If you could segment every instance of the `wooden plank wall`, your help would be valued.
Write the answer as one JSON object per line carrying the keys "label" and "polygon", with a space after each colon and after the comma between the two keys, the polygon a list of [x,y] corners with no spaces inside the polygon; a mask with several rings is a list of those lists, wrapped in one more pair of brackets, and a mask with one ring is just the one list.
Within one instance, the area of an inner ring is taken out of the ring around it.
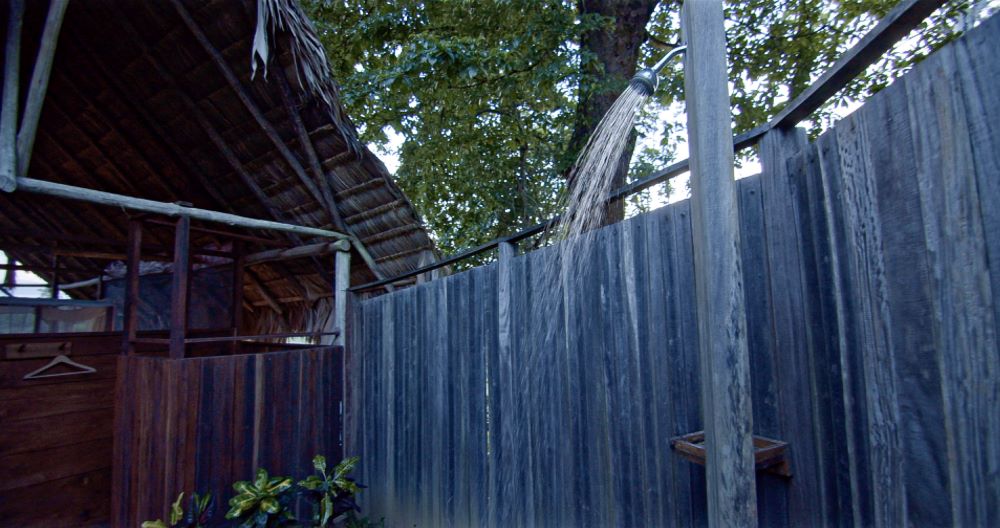
{"label": "wooden plank wall", "polygon": [[225,502],[235,494],[230,486],[234,481],[251,479],[259,466],[272,473],[302,478],[312,472],[311,458],[321,453],[334,463],[342,457],[340,417],[342,397],[342,350],[336,346],[262,354],[176,359],[121,355],[116,399],[119,403],[115,418],[114,484],[112,518],[114,526],[138,526],[142,521],[165,517],[170,504],[180,492],[213,492],[218,504],[214,521],[221,522],[228,507]]}
{"label": "wooden plank wall", "polygon": [[[120,349],[120,334],[96,334],[92,336],[0,336],[0,527],[31,527],[106,526],[110,518],[114,389],[116,374],[116,355]],[[7,345],[37,344],[46,342],[71,342],[70,357],[77,362],[96,368],[95,373],[72,376],[23,380],[23,376],[49,363],[52,357],[22,358],[8,351]]]}
{"label": "wooden plank wall", "polygon": [[[791,480],[757,473],[758,518],[760,526],[1000,526],[1000,296],[1000,90],[1000,17],[996,17],[932,56],[810,144],[801,131],[771,132],[761,142],[762,175],[740,180],[738,187],[755,433],[791,442]],[[362,455],[361,479],[374,484],[363,497],[369,514],[386,517],[389,525],[461,525],[688,526],[705,524],[704,471],[669,452],[669,437],[701,429],[691,232],[688,203],[681,202],[595,232],[593,244],[570,266],[572,278],[554,302],[545,302],[546,264],[561,257],[556,247],[516,256],[505,247],[498,263],[354,304],[349,372],[352,383],[348,452]]]}

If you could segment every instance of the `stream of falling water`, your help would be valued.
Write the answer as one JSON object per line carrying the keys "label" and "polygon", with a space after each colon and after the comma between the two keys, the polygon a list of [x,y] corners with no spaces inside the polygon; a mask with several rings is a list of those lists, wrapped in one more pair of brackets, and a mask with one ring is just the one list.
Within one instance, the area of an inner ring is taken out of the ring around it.
{"label": "stream of falling water", "polygon": [[[559,314],[559,305],[564,296],[564,286],[573,283],[572,278],[585,275],[589,267],[587,256],[594,241],[592,231],[603,224],[606,214],[606,205],[612,190],[614,174],[625,153],[637,114],[649,98],[648,92],[632,83],[618,98],[599,123],[571,170],[569,179],[571,183],[564,213],[555,233],[557,255],[553,255],[546,259],[541,274],[544,291],[535,292],[534,321],[548,321]],[[552,333],[558,325],[549,324],[546,342],[551,342]]]}

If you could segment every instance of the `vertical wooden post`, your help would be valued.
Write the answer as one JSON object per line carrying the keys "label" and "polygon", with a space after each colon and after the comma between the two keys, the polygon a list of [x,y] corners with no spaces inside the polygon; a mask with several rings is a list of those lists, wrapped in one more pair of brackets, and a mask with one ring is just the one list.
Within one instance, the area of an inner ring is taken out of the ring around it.
{"label": "vertical wooden post", "polygon": [[187,323],[187,305],[190,264],[189,254],[190,238],[190,217],[184,215],[179,217],[176,225],[173,263],[171,305],[171,323],[169,337],[169,356],[173,359],[180,359],[184,358]]}
{"label": "vertical wooden post", "polygon": [[687,106],[692,195],[691,201],[700,348],[700,366],[707,458],[706,465],[709,526],[755,527],[757,523],[750,392],[749,359],[746,336],[746,323],[740,255],[739,224],[733,165],[734,155],[722,0],[687,0],[682,7],[681,23],[688,47],[685,62],[685,90]]}
{"label": "vertical wooden post", "polygon": [[[245,270],[245,249],[242,240],[233,240],[233,267],[231,280],[232,286],[231,311],[231,331],[233,337],[239,336],[242,331],[244,293],[243,289]],[[231,350],[234,355],[239,352],[239,343],[233,340]]]}
{"label": "vertical wooden post", "polygon": [[16,189],[17,166],[16,145],[19,97],[20,69],[20,44],[24,5],[23,0],[11,0],[9,4],[7,35],[5,47],[2,108],[0,106],[0,191],[10,192]]}
{"label": "vertical wooden post", "polygon": [[140,220],[129,220],[125,289],[123,324],[123,354],[130,354],[134,352],[134,347],[133,343],[136,336],[138,320],[138,310],[140,283],[140,271],[142,236],[142,225]]}
{"label": "vertical wooden post", "polygon": [[60,260],[57,254],[52,257],[53,278],[49,288],[51,288],[50,297],[53,299],[58,299],[59,295],[59,266]]}
{"label": "vertical wooden post", "polygon": [[334,346],[344,346],[346,342],[347,303],[348,289],[350,285],[350,244],[345,240],[340,240],[334,246],[335,252],[334,309],[334,326],[339,333],[334,340]]}
{"label": "vertical wooden post", "polygon": [[57,43],[68,0],[51,0],[39,48],[28,89],[27,97],[17,139],[17,156],[18,176],[26,176],[48,83]]}

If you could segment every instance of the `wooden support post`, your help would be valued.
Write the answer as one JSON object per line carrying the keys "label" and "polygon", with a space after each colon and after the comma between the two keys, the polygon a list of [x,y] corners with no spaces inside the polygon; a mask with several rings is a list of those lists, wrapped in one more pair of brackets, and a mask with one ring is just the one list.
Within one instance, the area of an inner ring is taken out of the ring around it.
{"label": "wooden support post", "polygon": [[[233,240],[233,262],[232,285],[231,317],[232,335],[237,337],[242,332],[243,312],[243,299],[244,295],[243,288],[246,256],[245,258],[244,243],[240,240]],[[232,353],[238,353],[238,343],[234,341],[232,344]]]}
{"label": "wooden support post", "polygon": [[685,90],[687,107],[692,189],[691,205],[700,350],[700,366],[705,433],[708,518],[711,527],[755,527],[757,523],[749,365],[740,247],[738,209],[733,167],[734,155],[722,0],[688,0],[682,6],[681,25],[688,47],[685,62]]}
{"label": "wooden support post", "polygon": [[173,359],[180,359],[184,358],[187,323],[187,306],[190,264],[189,254],[190,236],[190,217],[182,216],[178,219],[176,229],[172,276],[171,305],[171,322],[169,336],[169,356]]}
{"label": "wooden support post", "polygon": [[27,97],[17,139],[17,176],[26,175],[46,93],[57,44],[68,0],[51,0],[39,48],[28,89]]}
{"label": "wooden support post", "polygon": [[49,296],[53,299],[58,299],[60,286],[59,281],[59,254],[53,254],[52,259],[52,280],[50,284],[51,291]]}
{"label": "wooden support post", "polygon": [[17,164],[17,125],[19,98],[20,68],[20,49],[21,31],[23,23],[24,0],[11,0],[9,4],[7,35],[5,46],[5,51],[2,106],[0,110],[0,191],[9,192],[16,190]]}
{"label": "wooden support post", "polygon": [[128,230],[127,261],[125,288],[125,296],[123,320],[123,354],[130,354],[134,352],[133,342],[136,336],[138,321],[138,307],[140,288],[140,271],[142,236],[142,223],[137,220],[130,220]]}
{"label": "wooden support post", "polygon": [[350,286],[350,244],[345,241],[337,242],[335,258],[334,311],[334,321],[335,329],[339,332],[334,341],[334,346],[344,346],[346,342],[347,300],[348,290]]}

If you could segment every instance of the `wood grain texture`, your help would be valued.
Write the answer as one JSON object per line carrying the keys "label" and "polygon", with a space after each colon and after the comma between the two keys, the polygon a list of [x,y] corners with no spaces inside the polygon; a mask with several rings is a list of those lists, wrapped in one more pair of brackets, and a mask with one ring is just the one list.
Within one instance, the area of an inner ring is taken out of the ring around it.
{"label": "wood grain texture", "polygon": [[119,357],[120,378],[116,388],[120,398],[115,425],[113,526],[135,526],[145,520],[163,518],[178,493],[211,492],[220,503],[215,520],[220,521],[226,510],[221,506],[232,496],[231,483],[252,478],[257,468],[265,467],[270,473],[300,477],[311,473],[311,457],[321,453],[334,462],[344,454],[340,443],[341,359],[339,348],[327,347],[265,354],[176,359],[135,356]]}
{"label": "wood grain texture", "polygon": [[[116,368],[115,363],[121,342],[120,335],[108,334],[97,336],[58,336],[54,338],[72,343],[72,359],[95,368],[97,372],[87,375],[23,380],[24,375],[48,363],[49,357],[26,359],[0,359],[0,527],[43,526],[49,527],[106,525],[109,520],[111,493],[112,442]],[[5,336],[0,343],[41,343],[54,337]],[[54,492],[44,508],[38,506],[38,497]]]}
{"label": "wood grain texture", "polygon": [[752,437],[750,378],[736,186],[733,177],[732,121],[727,80],[727,58],[722,1],[696,0],[683,3],[681,22],[688,48],[685,58],[685,88],[688,117],[688,141],[690,145],[692,227],[697,289],[697,314],[700,337],[700,365],[705,433],[709,520],[711,526],[756,526],[757,519]]}
{"label": "wood grain texture", "polygon": [[[998,515],[998,345],[997,338],[1000,237],[1000,132],[1000,93],[991,88],[1000,74],[1000,17],[984,23],[930,58],[810,144],[800,131],[771,132],[762,142],[763,175],[739,180],[732,208],[738,211],[752,401],[754,432],[789,442],[793,477],[756,479],[759,526],[994,526]],[[670,452],[667,439],[703,428],[699,350],[706,331],[698,327],[693,203],[682,201],[589,234],[593,241],[574,263],[562,263],[558,246],[516,255],[512,247],[501,248],[500,262],[358,303],[354,321],[351,407],[358,416],[350,433],[364,459],[364,481],[385,483],[363,498],[366,512],[399,527],[427,523],[448,525],[703,526],[709,521],[705,470]],[[545,297],[548,265],[565,270],[555,303]]]}

